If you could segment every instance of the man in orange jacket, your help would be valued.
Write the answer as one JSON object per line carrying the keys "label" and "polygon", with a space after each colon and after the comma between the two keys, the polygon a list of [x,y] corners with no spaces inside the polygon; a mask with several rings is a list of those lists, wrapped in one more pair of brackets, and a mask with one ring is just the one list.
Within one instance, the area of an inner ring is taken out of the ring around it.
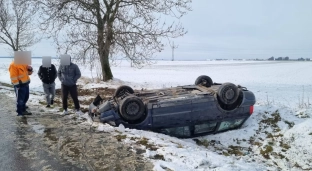
{"label": "man in orange jacket", "polygon": [[10,64],[10,65],[9,69],[11,81],[14,86],[15,94],[16,92],[17,102],[17,108],[16,112],[19,114],[17,116],[31,115],[33,113],[26,111],[26,102],[28,101],[29,95],[29,87],[30,79],[29,75],[31,75],[33,71],[31,66],[19,64],[15,64],[14,61]]}

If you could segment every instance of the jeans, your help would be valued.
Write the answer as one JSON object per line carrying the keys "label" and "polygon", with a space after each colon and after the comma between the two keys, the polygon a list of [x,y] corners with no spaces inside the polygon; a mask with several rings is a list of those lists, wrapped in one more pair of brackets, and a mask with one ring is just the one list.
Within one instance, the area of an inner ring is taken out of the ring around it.
{"label": "jeans", "polygon": [[17,108],[16,113],[17,111],[18,115],[23,115],[23,112],[26,111],[26,104],[29,98],[29,85],[23,85],[19,87],[19,88],[18,90],[16,86],[14,86],[15,94],[16,92],[17,102]]}
{"label": "jeans", "polygon": [[43,86],[46,99],[47,104],[49,105],[51,104],[51,100],[54,100],[55,94],[55,84],[54,82],[50,84],[43,83]]}

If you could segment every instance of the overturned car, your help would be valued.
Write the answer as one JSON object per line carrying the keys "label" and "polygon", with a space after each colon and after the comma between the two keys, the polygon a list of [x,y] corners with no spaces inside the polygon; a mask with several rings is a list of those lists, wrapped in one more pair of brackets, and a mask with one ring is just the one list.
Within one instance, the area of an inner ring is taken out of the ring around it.
{"label": "overturned car", "polygon": [[103,122],[110,123],[116,126],[122,124],[126,127],[158,132],[181,138],[186,138],[212,134],[238,128],[248,119],[253,112],[253,106],[255,103],[255,95],[244,87],[230,83],[213,83],[212,79],[208,76],[202,75],[197,78],[194,85],[179,86],[177,87],[152,90],[145,90],[135,91],[130,87],[125,85],[117,88],[112,98],[103,102],[102,98],[98,95],[89,106],[89,114],[92,118],[97,117]]}

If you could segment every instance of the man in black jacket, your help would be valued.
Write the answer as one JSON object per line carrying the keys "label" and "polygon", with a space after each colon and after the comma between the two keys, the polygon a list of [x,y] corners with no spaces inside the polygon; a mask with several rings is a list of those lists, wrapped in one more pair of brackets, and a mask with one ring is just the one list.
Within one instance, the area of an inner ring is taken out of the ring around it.
{"label": "man in black jacket", "polygon": [[55,80],[57,77],[57,73],[56,68],[52,63],[50,67],[44,67],[41,65],[39,69],[38,74],[39,77],[43,83],[43,86],[46,99],[47,105],[46,107],[49,108],[49,107],[53,107],[54,100],[55,94]]}

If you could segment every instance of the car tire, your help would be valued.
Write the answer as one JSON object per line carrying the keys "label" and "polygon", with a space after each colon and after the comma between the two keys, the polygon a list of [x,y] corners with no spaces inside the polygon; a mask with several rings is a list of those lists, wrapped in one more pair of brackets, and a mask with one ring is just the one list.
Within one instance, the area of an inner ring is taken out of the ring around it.
{"label": "car tire", "polygon": [[121,115],[125,120],[133,122],[133,121],[137,121],[143,118],[145,114],[145,106],[143,102],[139,97],[135,96],[127,96],[122,100],[120,104],[119,109]]}
{"label": "car tire", "polygon": [[195,81],[195,85],[199,85],[207,87],[211,87],[211,86],[213,83],[212,79],[208,76],[204,75],[202,75],[198,77]]}
{"label": "car tire", "polygon": [[123,96],[127,94],[133,94],[134,92],[134,91],[131,87],[124,85],[119,87],[118,87],[115,92],[114,94],[115,95],[113,96],[118,98]]}
{"label": "car tire", "polygon": [[228,105],[234,104],[237,100],[239,96],[239,90],[237,86],[232,83],[223,83],[219,88],[217,93],[218,97],[218,98],[223,104]]}

